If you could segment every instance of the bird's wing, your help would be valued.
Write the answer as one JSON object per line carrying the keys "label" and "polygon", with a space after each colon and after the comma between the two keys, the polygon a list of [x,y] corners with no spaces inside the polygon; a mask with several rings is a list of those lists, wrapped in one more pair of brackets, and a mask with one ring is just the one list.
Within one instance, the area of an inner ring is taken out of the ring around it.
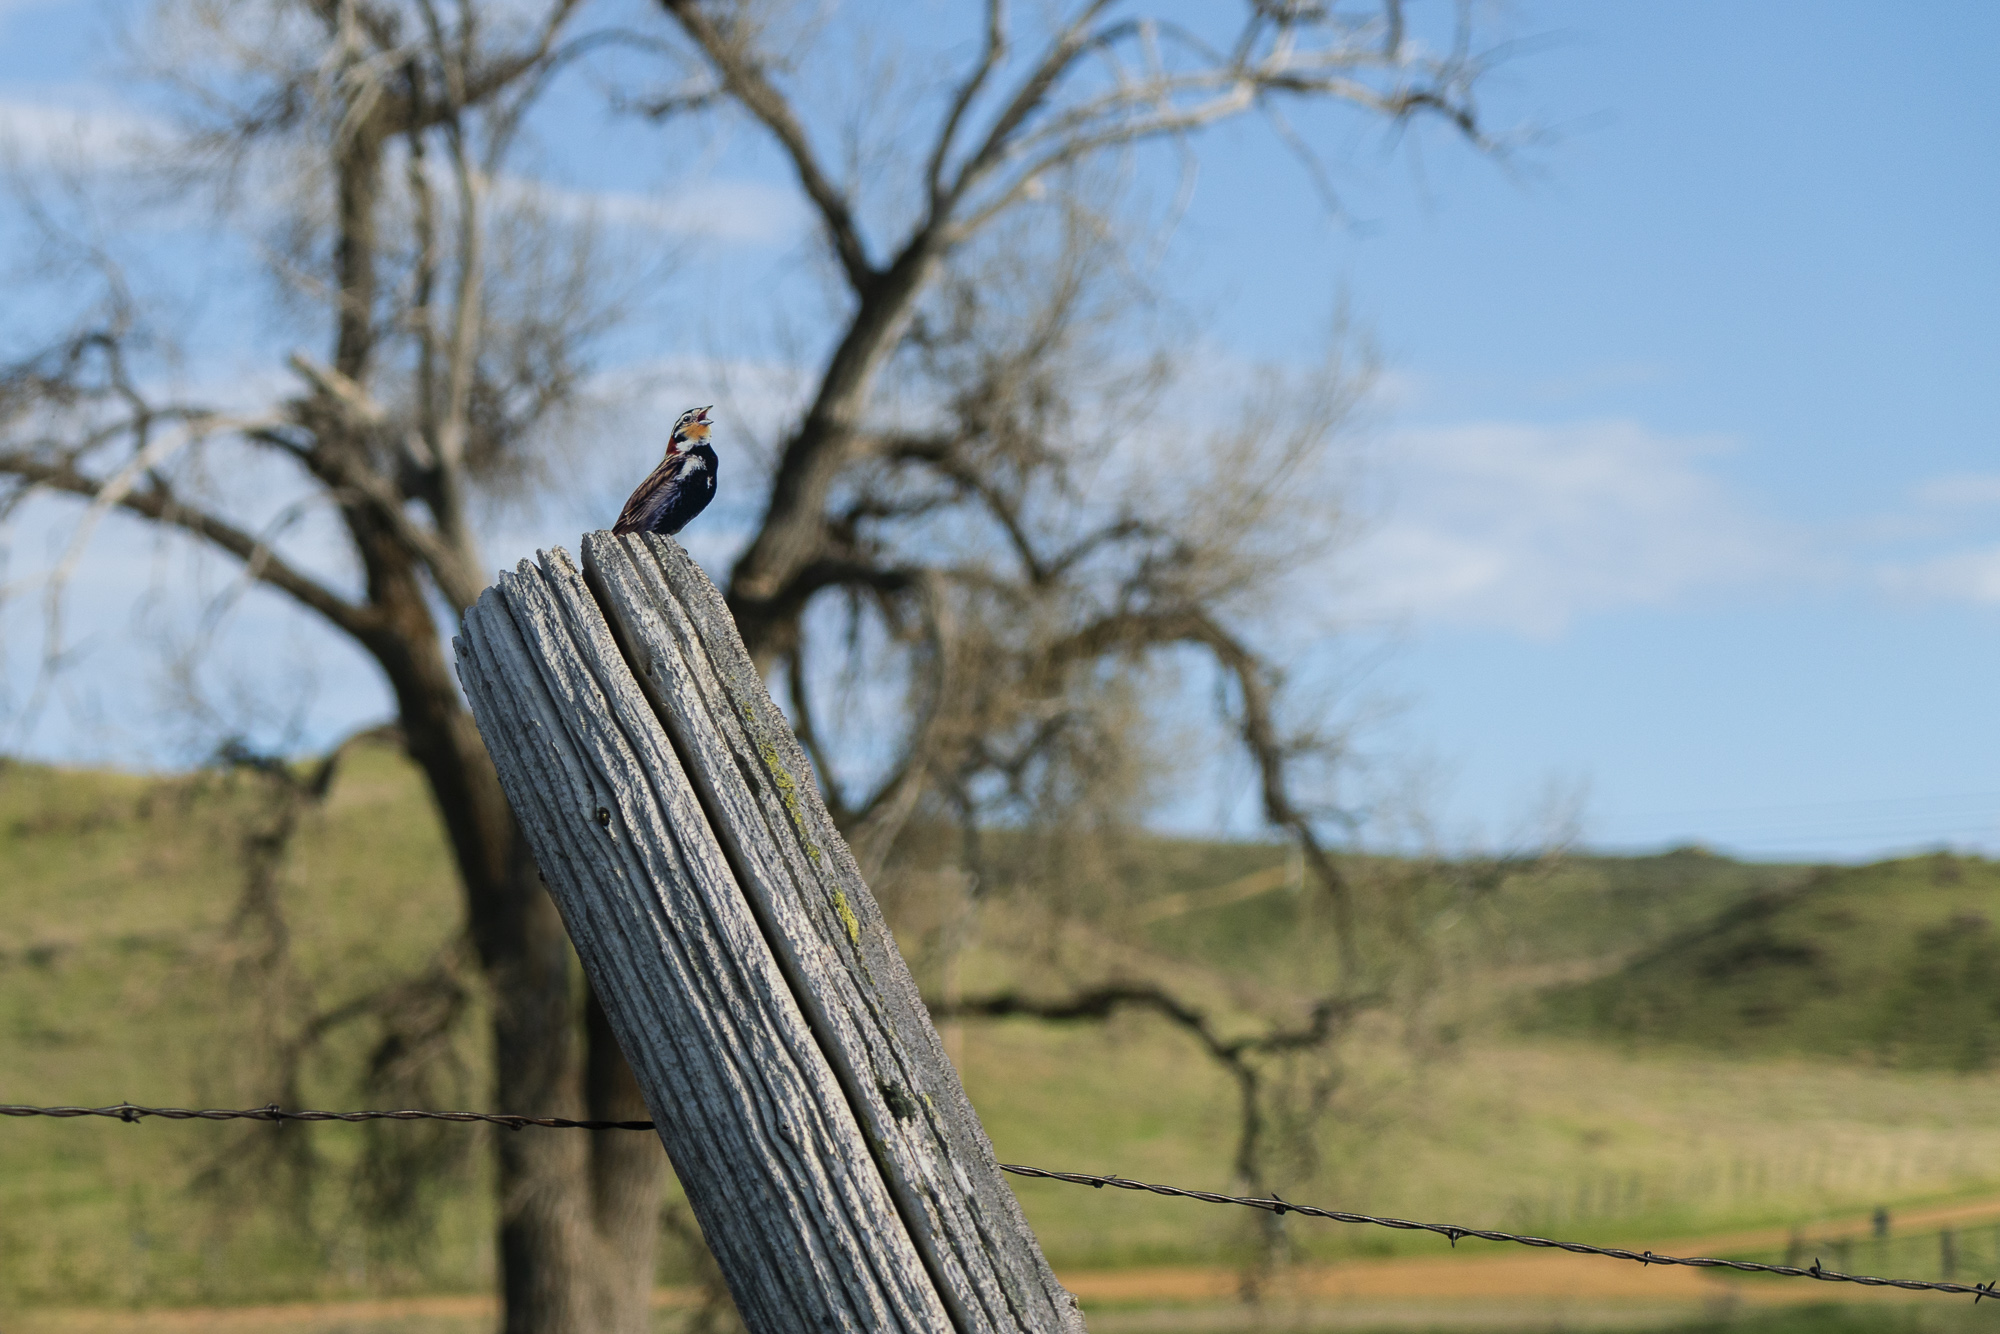
{"label": "bird's wing", "polygon": [[647,531],[671,503],[678,488],[679,469],[674,466],[676,459],[664,460],[635,490],[626,502],[612,531],[616,534]]}

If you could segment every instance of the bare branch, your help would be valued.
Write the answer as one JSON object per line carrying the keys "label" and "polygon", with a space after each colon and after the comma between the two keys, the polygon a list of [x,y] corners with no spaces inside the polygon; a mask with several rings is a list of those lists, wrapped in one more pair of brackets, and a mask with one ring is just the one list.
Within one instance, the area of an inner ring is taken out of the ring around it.
{"label": "bare branch", "polygon": [[863,589],[884,597],[906,593],[918,584],[925,572],[916,568],[885,568],[853,557],[828,557],[808,564],[760,607],[759,614],[790,625],[818,593],[833,588]]}
{"label": "bare branch", "polygon": [[[215,515],[187,506],[157,481],[144,490],[127,492],[116,501],[118,508],[195,535],[254,569],[259,580],[285,593],[348,634],[366,642],[380,626],[372,609],[352,603],[279,557],[253,535]],[[0,452],[0,475],[18,477],[31,486],[51,489],[95,501],[104,493],[105,482],[77,472],[69,462],[52,462],[28,454]]]}
{"label": "bare branch", "polygon": [[951,717],[950,706],[956,683],[958,648],[953,609],[943,575],[927,571],[917,584],[926,623],[926,643],[922,658],[931,673],[923,700],[916,707],[917,716],[900,762],[862,807],[848,836],[864,875],[877,875],[928,786],[931,771],[942,751],[943,733]]}
{"label": "bare branch", "polygon": [[1312,1005],[1304,1026],[1273,1025],[1263,1033],[1226,1038],[1206,1012],[1182,1000],[1160,985],[1148,983],[1121,983],[1087,989],[1066,997],[1043,1000],[1012,991],[948,1002],[926,999],[926,1006],[936,1019],[983,1017],[989,1018],[1030,1017],[1056,1023],[1103,1019],[1120,1008],[1149,1009],[1194,1034],[1211,1055],[1228,1063],[1249,1054],[1275,1054],[1324,1044],[1340,1024],[1386,1000],[1378,994],[1318,998]]}
{"label": "bare branch", "polygon": [[[218,237],[247,177],[260,187],[250,222],[276,240],[260,257],[296,302],[283,318],[312,320],[325,341],[292,364],[300,386],[248,422],[151,407],[122,362],[129,348],[169,347],[189,330],[183,302],[154,301],[155,326],[142,332],[115,268],[103,266],[107,313],[77,326],[97,329],[26,365],[0,367],[0,519],[30,494],[64,493],[91,507],[77,538],[111,507],[235,557],[241,570],[213,611],[251,582],[279,590],[347,635],[381,667],[410,756],[427,783],[461,883],[466,946],[502,1004],[489,1007],[491,1075],[511,1103],[554,1114],[615,1094],[616,1043],[584,1020],[562,934],[444,654],[448,605],[464,608],[478,592],[469,492],[542,443],[532,432],[575,393],[592,300],[587,229],[556,230],[526,209],[504,220],[495,197],[523,128],[556,71],[616,37],[565,39],[579,0],[304,0],[265,4],[168,0],[157,73],[198,121],[163,164],[191,191],[213,186]],[[603,1330],[641,1329],[654,1258],[658,1147],[596,1145],[586,1169],[553,1145],[503,1144],[492,1175],[510,1326],[539,1328],[586,1310]],[[382,1027],[368,1066],[382,1088],[414,1088],[449,1066],[437,1058],[469,988],[437,972],[434,986],[391,987],[320,1016],[284,1014],[294,1068],[315,1037],[355,1019]],[[267,525],[196,489],[195,469],[165,463],[183,431],[204,434],[226,469],[272,454],[301,469],[304,483]],[[277,539],[289,519],[319,503],[336,507],[343,531],[332,560],[357,566],[357,589],[343,592],[345,564],[306,569]],[[393,1215],[392,1201],[430,1195],[422,1155],[363,1166],[356,1201],[371,1220]],[[285,825],[268,821],[247,846],[256,893],[270,904]]]}
{"label": "bare branch", "polygon": [[[1240,114],[1278,95],[1344,102],[1396,124],[1426,111],[1449,119],[1476,147],[1491,148],[1465,92],[1477,75],[1477,65],[1462,52],[1422,67],[1422,79],[1383,90],[1351,73],[1368,67],[1405,68],[1399,34],[1385,53],[1342,41],[1312,52],[1299,52],[1294,36],[1304,24],[1291,20],[1261,56],[1256,49],[1270,25],[1260,11],[1247,21],[1232,56],[1220,58],[1191,36],[1182,42],[1208,62],[1183,72],[1170,72],[1151,46],[1162,25],[1147,21],[1121,23],[1095,33],[1067,30],[1071,46],[1052,49],[1049,60],[1060,60],[1044,86],[1024,85],[1021,95],[1033,99],[1016,119],[1000,118],[981,152],[967,162],[950,197],[958,201],[1007,161],[1025,161],[970,214],[951,223],[956,236],[970,236],[1030,193],[1047,174],[1109,148],[1188,133]],[[1114,80],[1110,89],[1065,108],[1028,130],[1026,124],[1076,58],[1093,50],[1114,63]],[[1146,48],[1145,72],[1135,78],[1116,63],[1116,47],[1129,38]],[[1399,10],[1389,24],[1400,29]]]}
{"label": "bare branch", "polygon": [[683,27],[717,69],[728,91],[773,134],[790,160],[804,190],[820,214],[830,242],[851,286],[858,293],[868,291],[879,275],[869,259],[850,202],[821,167],[805,130],[785,97],[770,80],[746,40],[722,28],[702,10],[697,0],[661,0],[662,7]]}
{"label": "bare branch", "polygon": [[1043,1000],[1010,991],[952,1001],[925,999],[934,1019],[1030,1017],[1050,1022],[1103,1021],[1122,1008],[1152,1011],[1192,1035],[1237,1084],[1239,1099],[1239,1127],[1234,1169],[1238,1178],[1260,1191],[1264,1186],[1262,1143],[1267,1115],[1263,1102],[1263,1078],[1253,1058],[1303,1051],[1327,1046],[1359,1015],[1384,1003],[1380,994],[1322,997],[1314,1002],[1304,1026],[1272,1025],[1262,1033],[1226,1039],[1210,1016],[1156,983],[1120,983],[1086,989],[1066,997]]}
{"label": "bare branch", "polygon": [[[427,569],[450,605],[461,612],[475,601],[483,586],[464,546],[470,535],[458,542],[443,533],[427,530],[410,515],[401,488],[370,465],[361,451],[321,440],[307,448],[298,447],[276,430],[262,429],[244,433],[252,440],[284,450],[334,490],[334,498],[345,503],[363,503]],[[320,400],[329,404],[347,436],[358,437],[381,433],[389,414],[363,387],[333,368],[320,365],[302,353],[294,351],[287,363],[319,391]],[[447,472],[437,463],[432,472]]]}
{"label": "bare branch", "polygon": [[1047,584],[1050,572],[1035,549],[1023,523],[1020,503],[1004,493],[988,471],[979,467],[958,448],[964,441],[943,436],[896,437],[879,443],[878,449],[892,459],[922,463],[949,481],[961,493],[977,497],[1004,532],[1030,582],[1038,586]]}
{"label": "bare branch", "polygon": [[1112,0],[1093,0],[1054,38],[1043,57],[996,118],[978,149],[960,166],[947,196],[954,204],[1014,151],[1013,137],[1043,105],[1047,97],[1083,53],[1093,44],[1089,26]]}
{"label": "bare branch", "polygon": [[962,120],[995,68],[1006,59],[1007,51],[1005,0],[986,0],[986,29],[982,53],[973,70],[961,84],[953,99],[937,138],[926,169],[926,181],[930,196],[933,222],[941,217],[949,197],[943,185],[943,174]]}
{"label": "bare branch", "polygon": [[1131,611],[1112,614],[1082,629],[1054,649],[1050,657],[1056,662],[1092,660],[1109,653],[1136,653],[1173,644],[1190,644],[1206,649],[1239,689],[1241,715],[1237,721],[1238,732],[1259,772],[1264,817],[1272,824],[1292,831],[1333,903],[1343,977],[1351,984],[1360,977],[1361,964],[1352,886],[1323,843],[1311,816],[1292,796],[1289,788],[1290,750],[1280,735],[1275,717],[1276,671],[1204,608],[1178,608],[1161,611]]}
{"label": "bare branch", "polygon": [[333,403],[352,426],[363,430],[378,428],[387,421],[388,413],[360,383],[337,368],[321,365],[302,352],[294,351],[287,359],[287,365],[308,382],[322,396]]}

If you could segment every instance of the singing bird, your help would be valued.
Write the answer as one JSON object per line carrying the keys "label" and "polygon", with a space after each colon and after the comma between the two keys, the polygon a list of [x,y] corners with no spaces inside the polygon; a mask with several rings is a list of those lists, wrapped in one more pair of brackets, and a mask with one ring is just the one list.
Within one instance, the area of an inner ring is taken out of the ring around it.
{"label": "singing bird", "polygon": [[662,460],[629,497],[612,531],[618,533],[649,532],[676,535],[708,505],[716,490],[717,456],[709,443],[711,406],[687,410],[676,420]]}

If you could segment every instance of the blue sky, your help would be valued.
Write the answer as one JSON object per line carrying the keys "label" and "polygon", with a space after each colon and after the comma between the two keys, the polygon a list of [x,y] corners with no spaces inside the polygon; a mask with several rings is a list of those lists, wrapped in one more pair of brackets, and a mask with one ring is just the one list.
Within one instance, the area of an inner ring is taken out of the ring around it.
{"label": "blue sky", "polygon": [[1496,108],[1554,131],[1510,173],[1426,139],[1420,162],[1370,153],[1346,228],[1315,220],[1305,190],[1254,151],[1204,172],[1202,187],[1236,202],[1191,221],[1210,228],[1208,282],[1232,286],[1230,342],[1269,353],[1308,336],[1314,315],[1289,296],[1315,287],[1342,289],[1382,344],[1392,376],[1383,455],[1393,494],[1367,564],[1403,631],[1381,677],[1408,700],[1392,734],[1438,759],[1444,818],[1503,842],[1554,785],[1584,792],[1587,836],[1628,846],[1692,838],[1751,852],[1860,855],[1913,846],[2000,844],[1995,667],[2000,665],[2000,264],[2000,95],[1983,62],[2000,38],[2000,10],[1971,4],[1910,10],[1853,4],[1545,5],[1515,8],[1516,31],[1542,39],[1503,70]]}
{"label": "blue sky", "polygon": [[[1359,691],[1398,703],[1364,738],[1370,752],[1423,772],[1424,806],[1448,838],[1499,843],[1531,833],[1551,789],[1578,803],[1587,841],[1628,848],[1697,840],[1747,854],[1857,857],[1941,845],[2000,850],[2000,402],[2000,94],[1990,73],[2000,11],[1988,5],[1724,4],[1520,3],[1499,10],[1501,28],[1523,40],[1486,89],[1489,120],[1541,132],[1499,165],[1431,131],[1397,139],[1306,123],[1332,145],[1344,213],[1332,218],[1283,151],[1248,125],[1206,137],[1193,201],[1161,263],[1180,301],[1205,315],[1219,362],[1299,359],[1341,304],[1381,349],[1385,375],[1368,419],[1368,522],[1327,591],[1371,665]],[[688,164],[631,126],[593,130],[586,150],[549,154],[550,175],[619,204],[699,254],[713,292],[804,267],[777,167],[740,137],[719,135]],[[125,115],[103,8],[0,0],[0,134],[29,146]],[[159,754],[158,723],[104,723],[144,680],[98,658],[69,721],[44,725],[36,750],[92,758]],[[323,665],[317,708],[327,720],[371,708],[366,674]],[[750,314],[713,302],[700,322],[710,348],[762,336]],[[538,516],[518,537],[570,542],[585,507]],[[701,213],[676,212],[663,191],[692,174],[708,181]],[[287,651],[320,662],[309,636]]]}

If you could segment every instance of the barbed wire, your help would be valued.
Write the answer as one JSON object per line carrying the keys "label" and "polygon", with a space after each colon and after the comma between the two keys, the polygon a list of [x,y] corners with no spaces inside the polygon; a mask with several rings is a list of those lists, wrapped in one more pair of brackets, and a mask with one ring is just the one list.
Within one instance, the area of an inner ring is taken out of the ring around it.
{"label": "barbed wire", "polygon": [[1810,1268],[1703,1257],[1682,1257],[1449,1224],[1423,1222],[1294,1204],[1275,1197],[1236,1196],[1137,1181],[1115,1176],[1050,1171],[1029,1166],[1003,1163],[1000,1170],[1025,1177],[1144,1192],[1163,1196],[1255,1208],[1282,1216],[1289,1213],[1341,1222],[1432,1233],[1445,1237],[1455,1247],[1460,1239],[1472,1238],[1637,1262],[1642,1264],[1724,1269],[1909,1290],[1934,1291],[2000,1300],[2000,1287],[1993,1283],[1966,1285],[1954,1283],[1848,1274],[1824,1268],[1817,1259]]}
{"label": "barbed wire", "polygon": [[654,1130],[656,1125],[650,1120],[618,1121],[590,1120],[472,1112],[413,1110],[371,1110],[344,1112],[313,1110],[286,1110],[275,1104],[249,1109],[194,1109],[151,1107],[124,1103],[94,1108],[67,1106],[46,1107],[0,1104],[0,1115],[15,1117],[103,1117],[134,1123],[147,1118],[220,1121],[249,1120],[272,1122],[361,1122],[381,1120],[425,1120],[491,1124],[514,1130],[530,1126],[561,1129],[609,1130]]}
{"label": "barbed wire", "polygon": [[[1239,1196],[1139,1181],[1118,1176],[1057,1171],[1019,1164],[999,1163],[1000,1170],[1021,1177],[1250,1208],[1281,1216],[1292,1214],[1337,1222],[1435,1234],[1445,1238],[1455,1247],[1460,1240],[1470,1238],[1655,1265],[1727,1270],[1914,1291],[1928,1291],[2000,1300],[2000,1280],[1976,1285],[1844,1273],[1826,1268],[1816,1259],[1810,1268],[1707,1257],[1685,1257],[1450,1224],[1417,1221],[1293,1203],[1278,1197]],[[597,1130],[655,1130],[651,1120],[612,1121],[416,1109],[351,1111],[287,1110],[276,1104],[247,1109],[194,1109],[151,1107],[121,1103],[100,1107],[0,1104],[0,1116],[69,1118],[100,1117],[135,1123],[144,1119],[287,1122],[433,1121],[491,1124],[517,1131],[525,1127]]]}

